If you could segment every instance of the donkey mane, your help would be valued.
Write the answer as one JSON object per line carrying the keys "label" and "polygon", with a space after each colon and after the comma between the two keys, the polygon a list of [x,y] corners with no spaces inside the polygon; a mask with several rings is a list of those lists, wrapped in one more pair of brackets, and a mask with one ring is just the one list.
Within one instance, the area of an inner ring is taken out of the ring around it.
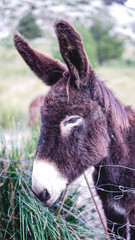
{"label": "donkey mane", "polygon": [[117,122],[117,126],[118,126],[123,130],[127,130],[129,127],[129,122],[127,114],[125,110],[125,108],[123,104],[115,97],[113,93],[109,88],[105,86],[104,82],[103,82],[100,80],[98,80],[99,90],[101,95],[100,97],[100,101],[101,101],[102,98],[102,103],[100,102],[100,103],[102,106],[105,112],[109,112],[112,118],[113,122],[113,124],[116,124]]}

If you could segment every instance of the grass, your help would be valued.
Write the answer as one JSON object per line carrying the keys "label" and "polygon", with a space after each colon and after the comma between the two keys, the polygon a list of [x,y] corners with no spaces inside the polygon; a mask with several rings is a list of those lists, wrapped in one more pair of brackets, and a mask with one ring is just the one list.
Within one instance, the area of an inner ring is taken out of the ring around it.
{"label": "grass", "polygon": [[42,94],[46,94],[49,88],[41,83],[42,82],[38,79],[36,77],[29,69],[21,58],[13,47],[9,49],[2,46],[1,45],[0,50],[1,54],[0,55],[1,68],[0,77],[0,104],[1,108],[0,121],[0,125],[6,128],[7,124],[12,123],[12,119],[15,118],[17,122],[18,121],[26,122],[28,121],[28,117],[29,105],[33,98],[38,95]]}
{"label": "grass", "polygon": [[[28,140],[22,138],[21,148],[17,147],[17,144],[14,142],[12,137],[7,147],[7,145],[1,130],[0,139],[1,146],[0,163],[1,170],[0,177],[0,192],[1,196],[0,201],[0,239],[29,240],[29,239],[36,240],[56,240],[95,239],[93,235],[98,236],[96,239],[104,239],[102,231],[97,229],[94,231],[88,224],[86,217],[87,213],[85,204],[81,205],[77,205],[77,201],[79,194],[79,190],[75,188],[71,188],[65,202],[60,214],[58,218],[58,213],[61,203],[60,203],[49,209],[42,206],[37,202],[33,196],[31,188],[31,175],[33,159],[32,154],[35,150],[39,133],[39,126],[37,129],[30,131],[30,135]],[[11,145],[11,149],[9,151],[9,144]]]}
{"label": "grass", "polygon": [[103,79],[108,87],[113,90],[113,91],[118,98],[119,99],[126,105],[130,105],[134,107],[135,107],[135,93],[134,95],[135,87],[135,77],[134,79],[135,73],[135,64],[129,66],[125,64],[121,65],[118,61],[118,64],[116,61],[115,65],[105,66],[107,65],[98,68],[97,71],[97,72],[101,78],[102,79]]}

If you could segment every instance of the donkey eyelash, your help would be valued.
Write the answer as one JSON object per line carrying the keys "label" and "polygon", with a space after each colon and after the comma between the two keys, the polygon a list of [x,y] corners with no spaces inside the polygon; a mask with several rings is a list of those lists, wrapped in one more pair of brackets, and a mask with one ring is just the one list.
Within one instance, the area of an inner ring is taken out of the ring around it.
{"label": "donkey eyelash", "polygon": [[63,125],[66,126],[68,124],[72,124],[76,122],[80,119],[79,115],[78,117],[72,117],[69,119],[63,122]]}

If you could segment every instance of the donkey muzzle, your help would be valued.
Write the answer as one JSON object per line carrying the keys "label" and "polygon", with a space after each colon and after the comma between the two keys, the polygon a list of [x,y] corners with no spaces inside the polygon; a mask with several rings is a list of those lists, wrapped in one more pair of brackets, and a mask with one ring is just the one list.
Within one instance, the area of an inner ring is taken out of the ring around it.
{"label": "donkey muzzle", "polygon": [[34,161],[32,176],[32,189],[36,197],[44,206],[51,206],[59,199],[66,187],[67,183],[67,181],[62,175],[58,169],[53,162],[50,162],[46,160],[42,160],[36,159]]}

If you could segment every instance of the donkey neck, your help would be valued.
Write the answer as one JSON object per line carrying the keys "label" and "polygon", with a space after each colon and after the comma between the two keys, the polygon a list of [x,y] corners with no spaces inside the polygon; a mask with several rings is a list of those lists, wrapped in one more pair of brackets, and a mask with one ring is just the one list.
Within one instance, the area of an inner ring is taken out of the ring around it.
{"label": "donkey neck", "polygon": [[[102,162],[108,162],[114,164],[124,163],[127,162],[127,158],[129,157],[129,148],[128,144],[126,144],[129,134],[130,123],[129,120],[129,116],[128,112],[123,104],[117,99],[113,93],[109,88],[105,86],[103,82],[99,80],[97,80],[99,88],[99,100],[98,100],[106,116],[108,131],[108,132],[110,139],[109,152],[108,157]],[[131,112],[130,110],[130,115],[132,116]]]}

